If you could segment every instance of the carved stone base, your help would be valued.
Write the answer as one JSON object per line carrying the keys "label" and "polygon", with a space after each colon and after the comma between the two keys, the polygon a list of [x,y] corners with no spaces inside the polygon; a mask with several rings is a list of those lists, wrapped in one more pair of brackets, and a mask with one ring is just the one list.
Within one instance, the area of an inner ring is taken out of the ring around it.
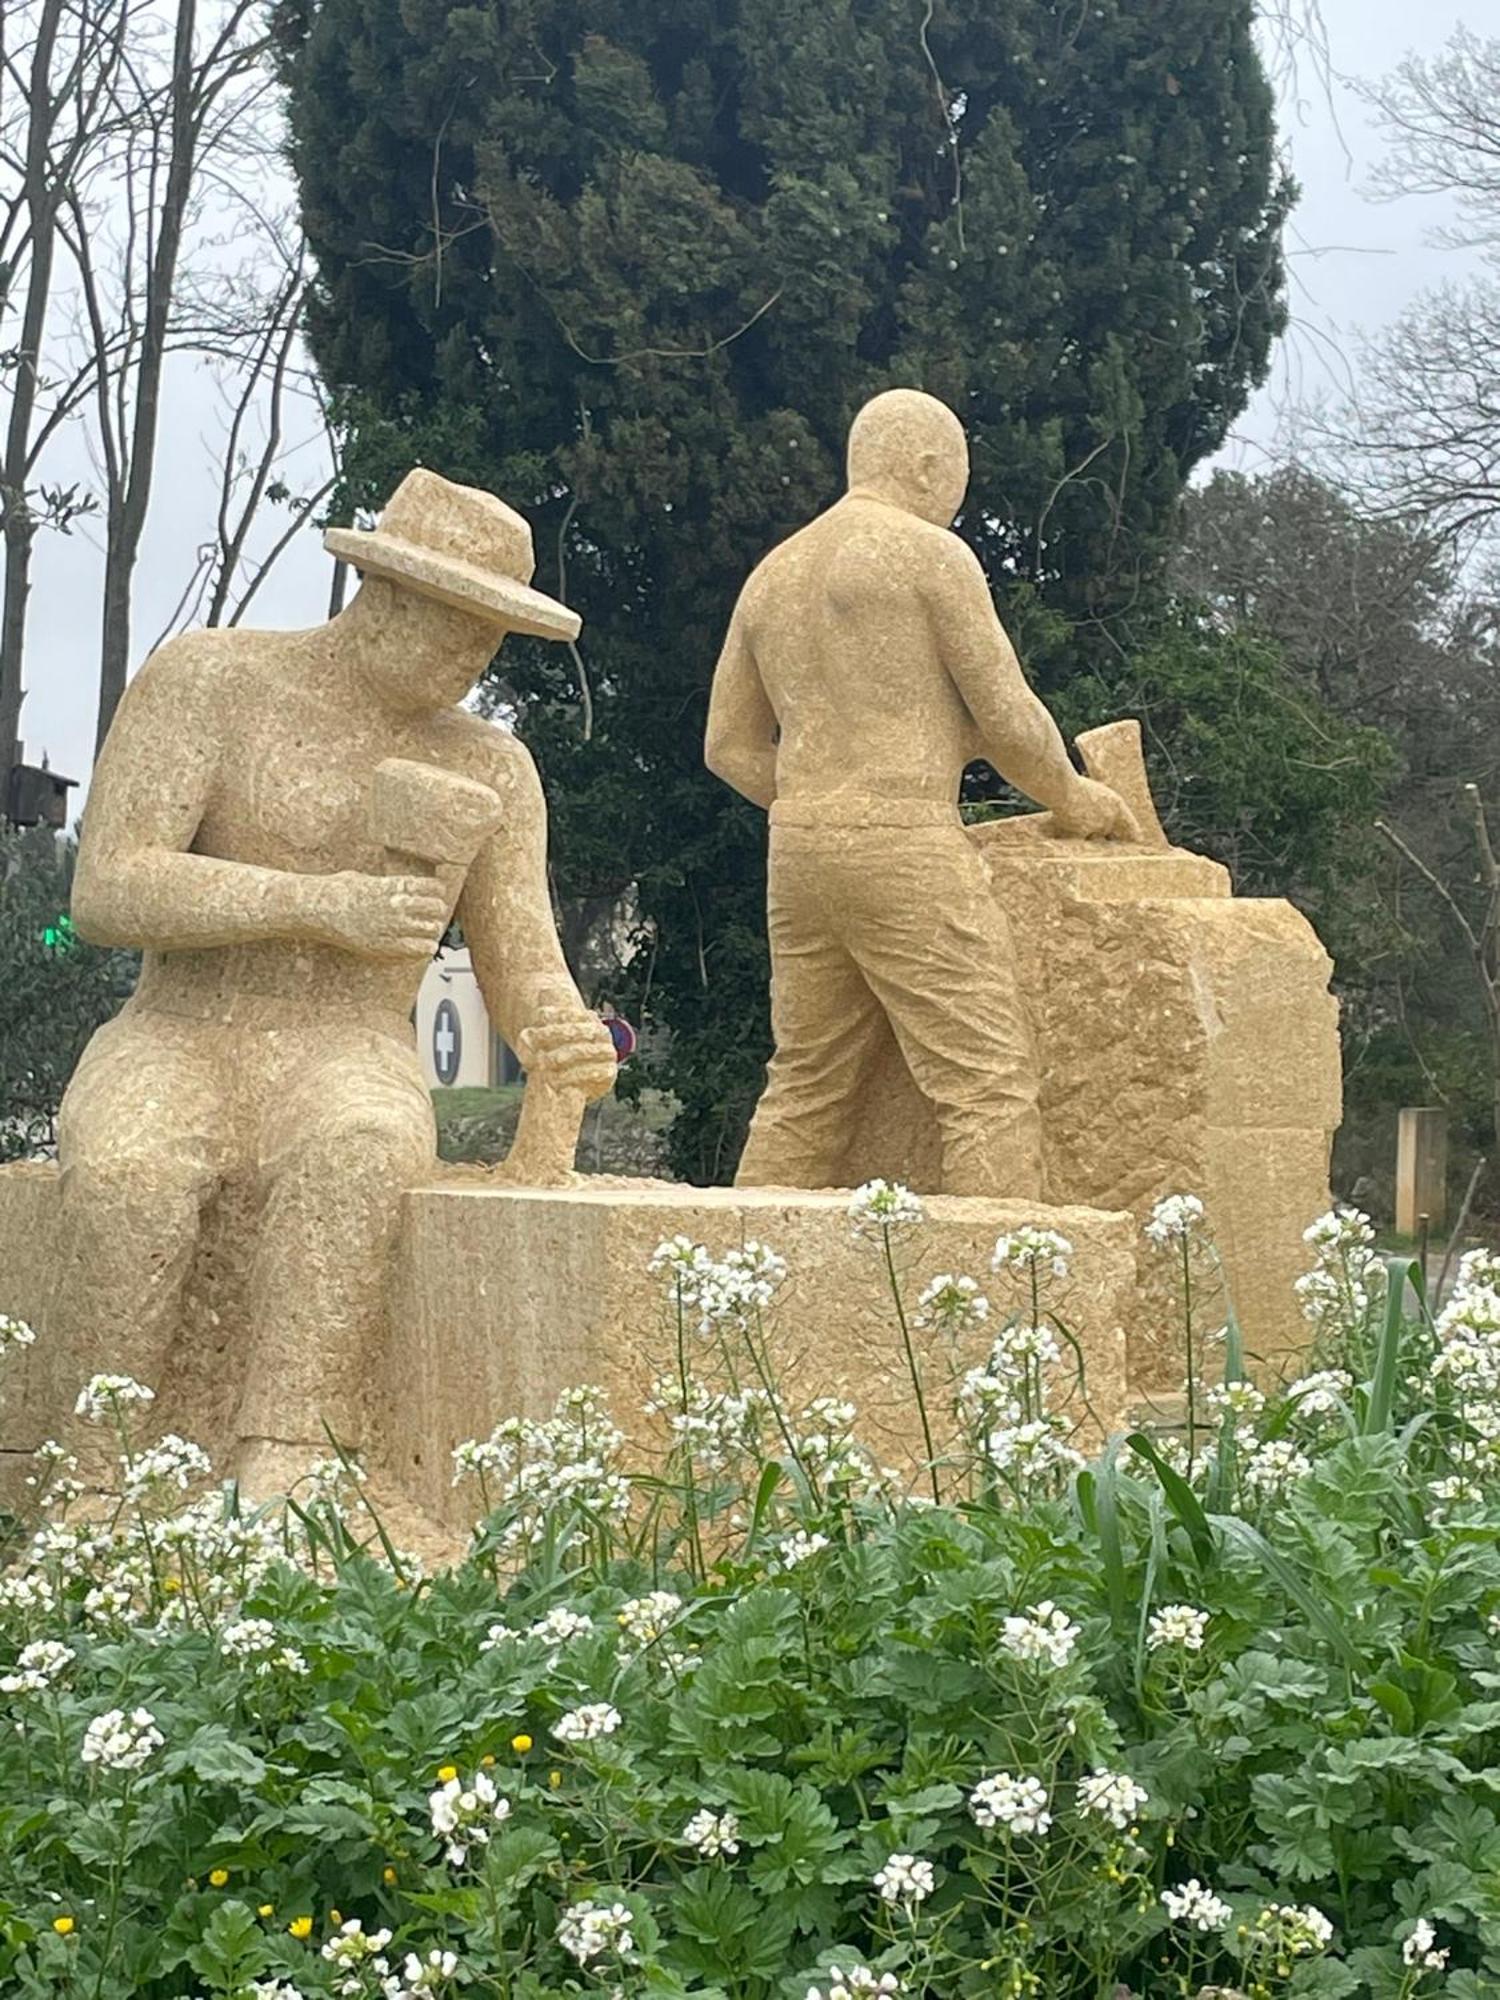
{"label": "carved stone base", "polygon": [[[1328,1206],[1328,1152],[1341,1115],[1341,1069],[1330,960],[1304,917],[1285,901],[1233,898],[1224,868],[1178,849],[1134,850],[1048,837],[1043,816],[971,828],[1011,925],[1023,990],[1031,1006],[1042,1066],[1041,1110],[1049,1198],[1145,1217],[1163,1194],[1191,1191],[1205,1200],[1249,1353],[1270,1363],[1307,1339],[1290,1286],[1309,1261],[1301,1230]],[[880,1174],[923,1190],[940,1184],[936,1126],[892,1040],[873,1069],[843,1165],[852,1184]],[[1142,1257],[1144,1309],[1130,1328],[1130,1376],[1139,1388],[1180,1388],[1175,1277],[1169,1259]],[[1224,1302],[1210,1282],[1199,1302],[1200,1326],[1222,1325]]]}
{"label": "carved stone base", "polygon": [[[675,1332],[646,1261],[661,1239],[683,1232],[718,1253],[752,1236],[786,1258],[791,1272],[777,1319],[778,1369],[797,1405],[823,1394],[846,1394],[861,1407],[860,1434],[884,1462],[908,1469],[920,1460],[920,1439],[898,1329],[878,1250],[852,1240],[843,1193],[692,1188],[656,1182],[589,1180],[570,1190],[526,1191],[497,1186],[478,1170],[453,1176],[408,1194],[384,1351],[370,1357],[364,1431],[377,1494],[394,1489],[431,1521],[462,1534],[473,1514],[469,1494],[452,1490],[450,1450],[510,1413],[544,1416],[562,1388],[588,1381],[604,1388],[619,1421],[636,1436],[649,1430],[640,1410],[652,1379],[675,1368]],[[1128,1215],[1074,1207],[1050,1209],[943,1196],[927,1202],[928,1223],[901,1248],[907,1299],[937,1272],[971,1273],[985,1283],[995,1236],[1028,1221],[1059,1228],[1075,1245],[1074,1273],[1056,1298],[1087,1359],[1087,1421],[1094,1437],[1120,1421],[1129,1405],[1124,1330],[1139,1316],[1135,1225]],[[37,1346],[9,1357],[0,1391],[0,1465],[14,1498],[27,1454],[45,1437],[64,1433],[79,1384],[112,1357],[64,1350],[46,1334],[45,1304],[57,1205],[54,1170],[26,1167],[0,1170],[0,1306],[37,1326]],[[231,1313],[220,1313],[213,1339],[189,1327],[161,1383],[153,1424],[193,1437],[228,1468],[227,1414],[242,1338]],[[917,1335],[934,1408],[945,1406],[953,1376],[981,1359],[986,1343],[977,1336],[956,1354],[934,1335]],[[998,1279],[992,1288],[998,1308],[1010,1304]]]}

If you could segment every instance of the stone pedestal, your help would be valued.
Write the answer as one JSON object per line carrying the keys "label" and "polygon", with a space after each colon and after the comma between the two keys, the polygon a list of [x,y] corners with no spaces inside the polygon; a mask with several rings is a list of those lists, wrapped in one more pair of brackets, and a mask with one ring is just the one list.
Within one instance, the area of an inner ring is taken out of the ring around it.
{"label": "stone pedestal", "polygon": [[[409,1193],[392,1284],[390,1330],[368,1367],[364,1430],[377,1493],[394,1489],[431,1521],[462,1533],[472,1516],[470,1494],[452,1492],[450,1453],[457,1441],[486,1434],[504,1414],[546,1415],[561,1389],[584,1381],[601,1385],[627,1431],[644,1433],[641,1410],[651,1379],[674,1368],[674,1332],[646,1260],[662,1238],[684,1232],[717,1253],[753,1236],[780,1252],[792,1272],[775,1318],[778,1365],[792,1399],[842,1393],[861,1406],[861,1436],[886,1463],[911,1467],[921,1452],[896,1319],[878,1251],[852,1240],[843,1195],[794,1191],[695,1189],[662,1183],[594,1180],[559,1192],[499,1188],[474,1169]],[[1087,1404],[1077,1406],[1092,1441],[1122,1419],[1128,1403],[1124,1329],[1140,1316],[1133,1218],[1076,1207],[1040,1210],[978,1199],[934,1197],[924,1227],[901,1245],[908,1299],[937,1272],[971,1273],[985,1283],[995,1236],[1028,1221],[1059,1228],[1075,1245],[1074,1272],[1056,1302],[1088,1359]],[[27,1452],[63,1431],[80,1383],[114,1358],[98,1352],[64,1351],[45,1329],[45,1303],[57,1208],[56,1174],[44,1166],[0,1170],[0,1308],[34,1322],[38,1345],[8,1358],[0,1388],[0,1469],[14,1498]],[[196,1438],[220,1463],[227,1462],[228,1385],[237,1379],[243,1347],[231,1314],[217,1322],[218,1349],[205,1353],[206,1332],[187,1330],[163,1382],[152,1422]],[[933,1336],[919,1336],[935,1404],[945,1404],[952,1374],[982,1357],[983,1339],[955,1355]],[[330,1424],[347,1435],[352,1412],[327,1411]],[[1009,1297],[995,1281],[997,1308]]]}
{"label": "stone pedestal", "polygon": [[[1328,1151],[1342,1112],[1336,1003],[1328,991],[1331,963],[1308,922],[1286,901],[1234,898],[1224,868],[1171,847],[1133,849],[1051,838],[1042,817],[994,822],[972,829],[1012,928],[1023,990],[1032,1009],[1043,1070],[1041,1105],[1049,1198],[1131,1213],[1141,1222],[1162,1194],[1193,1191],[1205,1199],[1249,1352],[1270,1362],[1306,1341],[1290,1285],[1308,1261],[1300,1232],[1328,1203]],[[850,1184],[882,1174],[922,1189],[938,1185],[938,1133],[892,1040],[874,1070],[844,1166]],[[1132,1385],[1144,1390],[1180,1388],[1176,1311],[1167,1263],[1143,1256],[1144,1310],[1130,1325]],[[1201,1309],[1223,1321],[1222,1305],[1205,1298]]]}

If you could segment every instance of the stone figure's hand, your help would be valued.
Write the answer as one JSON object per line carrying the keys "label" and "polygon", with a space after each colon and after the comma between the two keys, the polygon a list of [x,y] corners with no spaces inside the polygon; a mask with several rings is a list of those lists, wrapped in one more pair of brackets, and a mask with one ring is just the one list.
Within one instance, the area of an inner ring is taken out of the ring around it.
{"label": "stone figure's hand", "polygon": [[1057,833],[1080,838],[1138,840],[1142,837],[1135,817],[1123,799],[1109,787],[1092,779],[1078,777],[1064,805],[1052,808],[1052,823]]}
{"label": "stone figure's hand", "polygon": [[522,1032],[517,1053],[529,1073],[544,1075],[551,1082],[570,1087],[591,1099],[603,1096],[613,1088],[619,1068],[613,1041],[602,1021],[576,1003],[553,1003],[542,1006],[533,1022]]}
{"label": "stone figure's hand", "polygon": [[448,920],[447,904],[437,879],[421,876],[379,876],[349,871],[313,879],[316,884],[315,931],[322,941],[373,959],[425,960],[434,953]]}

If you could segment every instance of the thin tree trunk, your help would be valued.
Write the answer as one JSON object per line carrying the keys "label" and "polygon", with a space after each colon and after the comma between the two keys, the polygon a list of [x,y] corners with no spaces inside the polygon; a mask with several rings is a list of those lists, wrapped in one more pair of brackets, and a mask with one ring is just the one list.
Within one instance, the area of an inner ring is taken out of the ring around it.
{"label": "thin tree trunk", "polygon": [[193,40],[196,21],[196,0],[178,0],[170,100],[169,157],[154,254],[151,261],[124,486],[113,514],[108,542],[101,636],[100,677],[95,754],[100,752],[127,681],[130,660],[131,588],[152,487],[162,375],[185,216],[193,185],[197,135],[194,96]]}
{"label": "thin tree trunk", "polygon": [[22,675],[31,550],[36,528],[28,513],[27,482],[30,445],[53,266],[57,196],[49,185],[48,156],[54,109],[51,71],[64,0],[44,0],[32,57],[25,176],[25,200],[31,239],[21,334],[10,375],[11,401],[0,480],[0,505],[4,513],[6,569],[3,612],[0,616],[0,801],[8,787],[8,773],[17,759],[20,712],[24,693]]}

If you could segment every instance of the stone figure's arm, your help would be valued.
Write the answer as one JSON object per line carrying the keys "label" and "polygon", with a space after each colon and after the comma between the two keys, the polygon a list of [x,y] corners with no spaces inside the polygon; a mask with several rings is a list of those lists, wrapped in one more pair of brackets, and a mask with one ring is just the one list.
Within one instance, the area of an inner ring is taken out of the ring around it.
{"label": "stone figure's arm", "polygon": [[123,695],[90,786],[72,894],[72,917],[81,935],[96,944],[164,951],[208,948],[280,938],[313,940],[381,958],[429,957],[447,915],[437,883],[421,878],[297,874],[190,852],[226,746],[214,690],[192,638],[170,642],[149,659]]}
{"label": "stone figure's arm", "polygon": [[932,609],[944,662],[974,722],[981,752],[1003,779],[1052,811],[1058,831],[1085,836],[1135,838],[1138,832],[1132,814],[1116,794],[1075,771],[1054,718],[1027,682],[1015,651],[996,613],[982,568],[971,549],[953,535],[930,572]]}
{"label": "stone figure's arm", "polygon": [[485,778],[502,797],[503,817],[471,863],[456,912],[468,945],[480,990],[493,1023],[529,1069],[546,1071],[592,1098],[612,1089],[618,1065],[610,1033],[585,1004],[572,977],[557,934],[547,876],[547,807],[531,754],[518,741],[495,728],[495,761]]}
{"label": "stone figure's arm", "polygon": [[705,759],[708,769],[754,803],[768,810],[776,795],[777,721],[746,634],[742,602],[735,610],[713,678],[706,731]]}

